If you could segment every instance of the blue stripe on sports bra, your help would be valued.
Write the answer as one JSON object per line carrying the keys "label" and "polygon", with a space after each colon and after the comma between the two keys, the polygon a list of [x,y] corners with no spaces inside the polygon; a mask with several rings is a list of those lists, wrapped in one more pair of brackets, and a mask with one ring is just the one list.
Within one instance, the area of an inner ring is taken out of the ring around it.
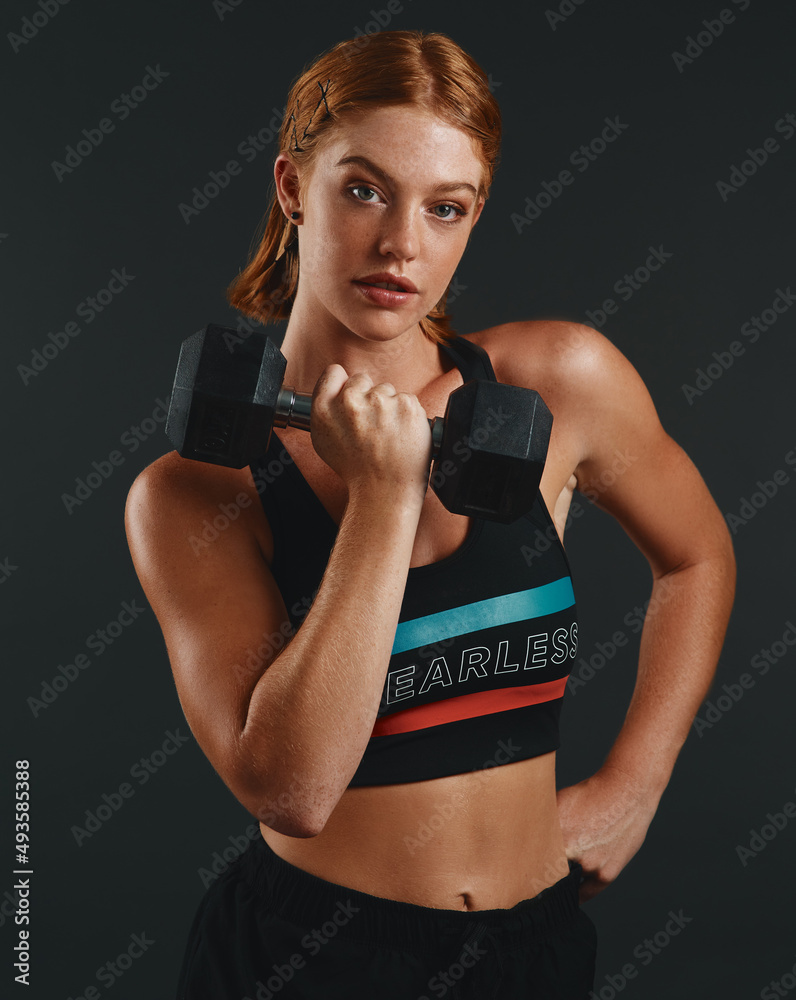
{"label": "blue stripe on sports bra", "polygon": [[563,610],[575,604],[575,597],[570,577],[566,577],[538,587],[467,604],[441,612],[399,623],[397,627],[392,651],[393,655],[412,649],[430,645],[441,640],[488,628],[540,617]]}

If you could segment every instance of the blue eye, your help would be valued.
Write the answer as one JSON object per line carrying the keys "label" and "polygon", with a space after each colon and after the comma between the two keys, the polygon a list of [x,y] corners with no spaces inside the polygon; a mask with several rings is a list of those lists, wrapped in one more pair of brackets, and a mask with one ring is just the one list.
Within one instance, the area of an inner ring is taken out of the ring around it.
{"label": "blue eye", "polygon": [[372,189],[365,185],[356,185],[350,189],[356,199],[367,203],[375,199],[367,197],[361,197],[355,192],[365,192],[377,198],[376,192]]}
{"label": "blue eye", "polygon": [[[432,210],[436,218],[443,222],[454,224],[467,215],[467,211],[456,205],[452,204],[443,204],[435,206]],[[447,215],[442,215],[438,213],[439,209],[446,211]]]}

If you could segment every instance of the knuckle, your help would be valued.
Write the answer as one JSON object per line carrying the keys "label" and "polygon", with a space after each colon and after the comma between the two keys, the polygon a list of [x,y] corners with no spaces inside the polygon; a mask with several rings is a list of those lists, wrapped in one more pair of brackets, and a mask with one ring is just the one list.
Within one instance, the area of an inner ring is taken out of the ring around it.
{"label": "knuckle", "polygon": [[416,396],[408,392],[400,392],[396,394],[397,401],[404,411],[409,413],[414,411],[420,406],[419,401]]}
{"label": "knuckle", "polygon": [[325,368],[317,380],[312,394],[314,398],[328,394],[330,390],[330,384],[334,382],[336,378],[339,378],[339,372],[345,372],[341,365],[333,364]]}
{"label": "knuckle", "polygon": [[347,396],[358,394],[360,395],[368,389],[370,385],[370,377],[365,373],[355,373],[347,378],[340,391]]}
{"label": "knuckle", "polygon": [[596,871],[593,876],[594,880],[600,885],[604,887],[610,885],[615,880],[616,876],[607,866],[603,866]]}

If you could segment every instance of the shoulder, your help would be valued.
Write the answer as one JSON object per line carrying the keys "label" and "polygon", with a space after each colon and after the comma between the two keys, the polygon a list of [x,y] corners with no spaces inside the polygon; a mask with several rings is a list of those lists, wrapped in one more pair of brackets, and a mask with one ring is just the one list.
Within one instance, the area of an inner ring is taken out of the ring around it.
{"label": "shoulder", "polygon": [[468,340],[484,348],[489,355],[498,381],[534,389],[539,392],[560,424],[564,422],[583,431],[600,432],[606,422],[631,420],[646,422],[652,427],[658,424],[657,414],[645,384],[633,365],[607,337],[591,327],[574,322],[555,320],[533,320],[501,324],[468,336]]}
{"label": "shoulder", "polygon": [[127,504],[127,513],[142,516],[156,517],[188,512],[194,506],[200,508],[206,507],[223,494],[228,495],[231,488],[242,483],[241,470],[232,470],[216,465],[183,458],[174,450],[158,458],[140,472],[134,480],[128,493]]}
{"label": "shoulder", "polygon": [[546,319],[511,322],[484,329],[465,338],[487,350],[499,381],[537,388],[541,380],[553,391],[574,387],[582,388],[595,378],[608,381],[630,377],[635,371],[630,363],[607,337],[591,327],[571,321]]}
{"label": "shoulder", "polygon": [[632,445],[648,453],[659,452],[667,438],[650,395],[641,377],[627,358],[599,331],[578,323],[553,320],[540,320],[505,324],[484,330],[467,338],[483,347],[491,357],[497,380],[536,389],[553,414],[555,438],[564,451],[582,491],[609,466],[618,451]]}
{"label": "shoulder", "polygon": [[150,549],[167,545],[176,530],[183,536],[217,526],[237,524],[239,529],[253,534],[264,553],[270,548],[270,535],[258,494],[249,469],[231,469],[216,465],[182,458],[175,450],[163,455],[142,470],[134,480],[128,493],[125,510],[125,526],[133,557]]}
{"label": "shoulder", "polygon": [[572,472],[576,489],[616,518],[648,560],[656,576],[721,552],[722,561],[727,559],[729,537],[724,519],[688,454],[665,432],[644,382],[628,359],[600,332],[579,323],[546,320],[503,324],[467,337],[489,352],[498,379],[538,390],[553,414],[553,432],[548,460],[559,470],[559,481]]}

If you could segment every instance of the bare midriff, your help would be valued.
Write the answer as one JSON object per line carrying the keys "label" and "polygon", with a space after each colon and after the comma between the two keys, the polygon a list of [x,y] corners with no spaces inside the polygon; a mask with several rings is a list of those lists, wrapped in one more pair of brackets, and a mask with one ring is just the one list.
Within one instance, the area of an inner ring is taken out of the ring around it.
{"label": "bare midriff", "polygon": [[433,908],[464,910],[510,908],[563,878],[569,871],[558,818],[555,787],[555,753],[482,770],[419,782],[347,788],[319,835],[309,838],[287,837],[260,823],[261,834],[275,853],[285,861],[324,880],[377,896]]}
{"label": "bare midriff", "polygon": [[[347,788],[319,834],[309,838],[289,837],[260,823],[261,834],[273,851],[287,862],[329,882],[385,898],[433,908],[464,910],[509,908],[554,884],[569,873],[556,802],[555,751],[543,755],[482,770],[411,783]],[[465,541],[469,519],[449,514],[429,490],[417,532],[411,565],[424,565],[445,558]],[[281,429],[278,436],[333,519],[339,524],[345,505],[345,497],[300,430]],[[561,536],[575,484],[565,449],[550,451],[541,490]],[[429,414],[443,413],[448,394],[463,381],[455,367],[427,388],[420,398]],[[262,547],[269,558],[273,545],[269,531]]]}

